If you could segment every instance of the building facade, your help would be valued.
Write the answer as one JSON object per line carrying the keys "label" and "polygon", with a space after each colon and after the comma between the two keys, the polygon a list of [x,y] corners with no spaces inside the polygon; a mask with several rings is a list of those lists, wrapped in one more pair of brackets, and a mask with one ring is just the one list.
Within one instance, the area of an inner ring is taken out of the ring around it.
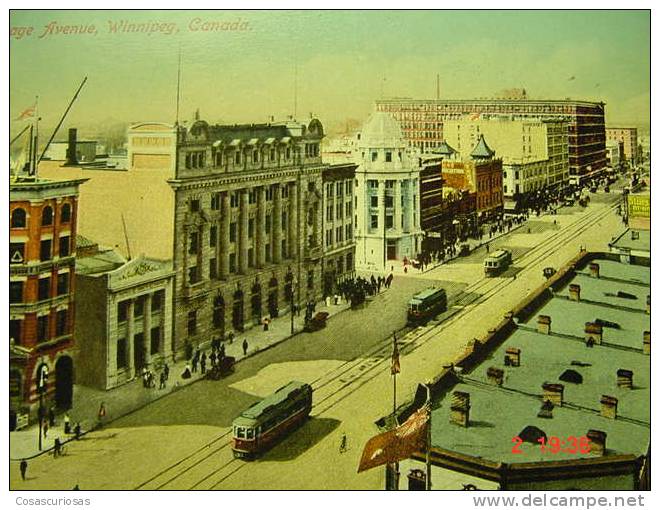
{"label": "building facade", "polygon": [[606,149],[608,165],[610,168],[618,170],[623,162],[624,161],[623,150],[623,142],[615,141],[607,141]]}
{"label": "building facade", "polygon": [[77,381],[82,384],[108,390],[127,382],[140,375],[142,369],[160,369],[164,363],[172,361],[172,294],[174,274],[170,263],[141,256],[130,261],[126,261],[112,250],[92,245],[79,255],[77,266],[76,285],[79,303],[76,309],[75,320],[78,346],[76,360],[79,367]]}
{"label": "building facade", "polygon": [[629,127],[606,127],[606,136],[607,142],[623,142],[623,154],[621,159],[626,161],[629,165],[634,166],[638,164],[638,135],[637,128]]}
{"label": "building facade", "polygon": [[420,194],[420,162],[417,154],[408,149],[398,122],[388,113],[376,112],[369,119],[358,136],[356,183],[356,214],[357,220],[356,243],[356,259],[358,267],[371,270],[387,270],[392,262],[415,258],[420,251],[423,234],[420,222],[419,198]]}
{"label": "building facade", "polygon": [[10,179],[10,223],[9,284],[10,290],[9,327],[10,349],[10,412],[14,422],[20,416],[36,417],[40,401],[49,407],[54,405],[61,409],[68,409],[72,406],[74,374],[72,351],[74,347],[74,328],[76,237],[79,187],[85,180],[53,180],[23,176]]}
{"label": "building facade", "polygon": [[355,267],[355,197],[354,193],[355,171],[357,165],[350,163],[332,165],[324,169],[322,174],[323,188],[323,203],[324,207],[323,220],[323,294],[326,296],[334,294],[336,282],[344,278],[353,276]]}
{"label": "building facade", "polygon": [[564,120],[568,128],[569,175],[582,177],[599,172],[606,167],[605,140],[605,103],[570,100],[491,99],[477,100],[422,100],[404,98],[376,100],[376,111],[390,112],[401,124],[404,135],[410,146],[426,151],[433,151],[444,139],[444,123],[449,120],[459,120],[467,114],[474,119],[486,119],[491,116],[514,115],[519,118]]}
{"label": "building facade", "polygon": [[213,126],[198,120],[189,129],[178,127],[176,150],[176,175],[169,182],[174,192],[174,242],[173,265],[175,273],[174,300],[174,351],[190,351],[193,347],[258,324],[264,316],[275,317],[292,306],[318,299],[322,296],[323,216],[323,172],[319,144],[324,135],[321,123],[314,118],[307,126],[294,121],[276,124]]}

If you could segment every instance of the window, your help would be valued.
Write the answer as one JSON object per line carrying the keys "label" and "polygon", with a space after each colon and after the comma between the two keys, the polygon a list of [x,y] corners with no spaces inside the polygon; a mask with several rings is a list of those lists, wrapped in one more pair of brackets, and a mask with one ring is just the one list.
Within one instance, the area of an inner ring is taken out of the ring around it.
{"label": "window", "polygon": [[393,189],[395,181],[393,180],[387,180],[386,179],[385,184],[386,189]]}
{"label": "window", "polygon": [[[286,239],[282,239],[281,244],[281,252],[284,257],[286,257],[287,250],[287,246]],[[311,242],[310,245],[311,247]]]}
{"label": "window", "polygon": [[56,335],[57,337],[65,335],[67,332],[68,310],[59,310],[56,315]]}
{"label": "window", "polygon": [[378,207],[378,197],[377,195],[373,195],[370,197],[370,201],[371,207],[375,208]]}
{"label": "window", "polygon": [[378,215],[371,215],[371,228],[373,229],[378,228]]}
{"label": "window", "polygon": [[385,195],[385,206],[386,208],[390,208],[394,206],[394,200],[392,196]]}
{"label": "window", "polygon": [[265,220],[265,231],[266,233],[270,233],[271,229],[271,217],[270,215],[266,215]]}
{"label": "window", "polygon": [[230,253],[229,256],[229,272],[231,273],[235,273],[236,271],[236,254],[234,253]]}
{"label": "window", "polygon": [[134,317],[141,317],[144,315],[144,311],[146,298],[145,296],[140,296],[135,300],[134,309]]}
{"label": "window", "polygon": [[198,311],[194,310],[188,313],[187,322],[187,331],[189,336],[192,336],[196,334],[197,330],[197,312]]}
{"label": "window", "polygon": [[385,220],[385,227],[388,228],[393,228],[393,215],[386,215]]}
{"label": "window", "polygon": [[221,296],[217,296],[214,300],[213,309],[213,326],[216,328],[220,328],[223,326],[224,312],[224,302]]}
{"label": "window", "polygon": [[352,239],[352,225],[346,225],[345,228],[345,239],[348,241]]}
{"label": "window", "polygon": [[126,368],[127,364],[127,342],[126,338],[121,338],[117,340],[117,356],[116,360],[117,364],[117,368],[120,369]]}
{"label": "window", "polygon": [[151,329],[150,336],[150,350],[152,355],[156,354],[160,351],[161,333],[161,327],[155,327]]}
{"label": "window", "polygon": [[345,214],[347,218],[351,216],[352,212],[352,202],[347,202],[345,206]]}
{"label": "window", "polygon": [[23,262],[24,258],[25,244],[23,243],[10,243],[10,255],[9,253],[10,260],[10,264],[18,264]]}
{"label": "window", "polygon": [[288,146],[286,149],[285,155],[286,159],[290,159],[291,157],[291,150]]}
{"label": "window", "polygon": [[152,301],[152,312],[160,311],[163,307],[164,303],[164,290],[159,290],[153,294]]}
{"label": "window", "polygon": [[191,254],[197,254],[199,251],[199,232],[191,232],[189,235],[189,249],[188,253]]}
{"label": "window", "polygon": [[314,285],[314,272],[313,270],[309,270],[307,276],[307,287],[309,290],[313,289]]}
{"label": "window", "polygon": [[254,189],[250,189],[248,193],[248,203],[251,204],[255,204],[256,202],[256,192]]}
{"label": "window", "polygon": [[217,244],[217,226],[214,225],[210,227],[210,231],[209,242],[210,247],[215,247]]}
{"label": "window", "polygon": [[342,227],[341,226],[337,226],[339,227],[336,227],[336,232],[335,234],[337,243],[339,243],[343,241],[342,231]]}
{"label": "window", "polygon": [[378,181],[376,180],[371,179],[367,181],[368,188],[373,189],[377,189],[378,187]]}
{"label": "window", "polygon": [[254,248],[250,247],[248,250],[248,266],[250,267],[254,267],[255,263],[254,250]]}
{"label": "window", "polygon": [[331,204],[327,206],[326,211],[326,220],[328,221],[332,221],[333,219],[333,212],[334,210],[332,205]]}
{"label": "window", "polygon": [[343,215],[343,210],[342,205],[341,203],[337,203],[336,206],[336,215],[337,219],[341,219]]}
{"label": "window", "polygon": [[248,238],[252,238],[254,235],[254,227],[255,221],[254,223],[254,218],[249,218],[248,223]]}
{"label": "window", "polygon": [[50,288],[51,278],[41,278],[38,282],[38,300],[40,301],[48,299],[50,296]]}
{"label": "window", "polygon": [[330,229],[326,231],[326,246],[329,246],[333,244],[333,233],[332,229]]}
{"label": "window", "polygon": [[197,283],[201,280],[200,279],[199,271],[197,266],[193,266],[188,269],[188,274],[189,284],[192,285]]}
{"label": "window", "polygon": [[21,303],[23,300],[23,288],[24,284],[23,281],[10,281],[10,292],[9,297],[10,295],[9,303]]}
{"label": "window", "polygon": [[285,231],[287,228],[287,214],[286,212],[282,212],[282,221],[281,226],[283,231]]}
{"label": "window", "polygon": [[266,262],[271,262],[271,247],[270,243],[267,243],[265,246],[265,258]]}
{"label": "window", "polygon": [[237,208],[239,205],[239,196],[238,192],[231,192],[230,197],[230,204],[231,208]]}
{"label": "window", "polygon": [[43,261],[50,260],[51,258],[52,246],[52,240],[42,240],[40,246],[40,260]]}
{"label": "window", "polygon": [[197,199],[192,199],[189,204],[191,213],[192,212],[198,212],[200,209],[200,201]]}
{"label": "window", "polygon": [[271,148],[270,151],[269,160],[271,161],[275,161],[276,157],[276,153],[275,149]]}
{"label": "window", "polygon": [[259,151],[257,150],[253,150],[252,157],[252,162],[254,163],[258,163],[259,161]]}
{"label": "window", "polygon": [[349,195],[352,193],[352,181],[347,181],[346,184],[346,194]]}
{"label": "window", "polygon": [[273,198],[273,186],[267,186],[265,189],[265,195],[266,201],[271,201]]}
{"label": "window", "polygon": [[239,150],[238,149],[235,153],[235,164],[237,164],[237,165],[241,163],[241,154]]}
{"label": "window", "polygon": [[22,320],[17,320],[11,319],[9,322],[9,338],[14,340],[16,345],[21,345],[21,330]]}
{"label": "window", "polygon": [[59,256],[61,257],[65,257],[69,255],[70,253],[70,238],[69,236],[59,237]]}
{"label": "window", "polygon": [[17,208],[12,212],[11,221],[11,228],[26,228],[26,214],[25,210],[21,208]]}
{"label": "window", "polygon": [[343,182],[338,182],[336,188],[337,191],[336,194],[337,197],[341,197],[343,194]]}
{"label": "window", "polygon": [[217,277],[217,258],[213,258],[209,260],[209,278],[212,279],[216,279]]}
{"label": "window", "polygon": [[214,210],[218,210],[220,209],[221,197],[220,193],[213,193],[211,197],[211,209]]}
{"label": "window", "polygon": [[377,160],[378,153],[376,152],[372,152],[371,155],[371,161],[374,162]]}
{"label": "window", "polygon": [[392,162],[392,153],[389,151],[388,150],[385,154],[385,161],[388,162]]}
{"label": "window", "polygon": [[236,222],[232,222],[229,226],[229,241],[232,242],[236,242],[236,228],[237,230]]}
{"label": "window", "polygon": [[53,223],[53,211],[51,207],[49,206],[45,206],[42,212],[42,225],[45,226],[52,225]]}
{"label": "window", "polygon": [[37,342],[43,342],[48,340],[49,316],[45,315],[46,316],[39,316],[37,320]]}
{"label": "window", "polygon": [[215,158],[214,163],[216,167],[218,167],[222,165],[222,153],[220,152],[216,152],[215,154]]}
{"label": "window", "polygon": [[328,183],[326,186],[326,193],[328,197],[329,197],[333,196],[334,192],[334,183]]}
{"label": "window", "polygon": [[123,300],[118,303],[117,313],[118,317],[118,322],[124,322],[128,319],[129,300]]}
{"label": "window", "polygon": [[[289,196],[289,185],[287,184],[283,184],[281,190],[282,199],[283,198],[288,198]],[[312,182],[309,183],[312,187],[314,183]],[[312,191],[314,190],[309,190]]]}

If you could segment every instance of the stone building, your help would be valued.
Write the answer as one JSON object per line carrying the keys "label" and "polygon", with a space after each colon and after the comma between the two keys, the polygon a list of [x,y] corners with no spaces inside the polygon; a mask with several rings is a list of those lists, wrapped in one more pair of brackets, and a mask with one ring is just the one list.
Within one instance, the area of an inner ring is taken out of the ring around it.
{"label": "stone building", "polygon": [[621,155],[621,161],[625,161],[630,165],[634,167],[638,162],[638,132],[637,128],[629,127],[607,127],[606,132],[607,142],[619,142],[623,143],[623,152]]}
{"label": "stone building", "polygon": [[142,368],[158,369],[166,362],[171,361],[172,349],[171,321],[172,313],[172,294],[174,274],[170,263],[143,256],[127,261],[113,250],[101,248],[79,236],[79,243],[86,246],[77,261],[76,288],[81,299],[76,309],[76,314],[78,383],[107,390],[120,385],[139,375]]}
{"label": "stone building", "polygon": [[324,236],[323,241],[323,295],[332,295],[335,291],[335,283],[343,278],[354,274],[355,264],[355,240],[354,236],[355,214],[355,203],[354,186],[356,165],[351,163],[332,165],[323,170],[322,178],[323,182],[323,202],[324,206],[323,225]]}
{"label": "stone building", "polygon": [[195,121],[189,129],[178,126],[176,148],[176,175],[168,181],[174,192],[174,241],[173,264],[175,273],[174,304],[174,351],[186,350],[232,332],[240,332],[260,322],[264,316],[276,317],[293,305],[303,305],[322,296],[323,218],[323,169],[319,146],[324,135],[322,123],[313,118],[308,126],[295,122],[222,126]]}
{"label": "stone building", "polygon": [[36,417],[40,399],[46,407],[54,405],[61,409],[70,409],[73,397],[74,369],[72,354],[74,346],[74,312],[76,244],[79,187],[86,179],[64,180],[52,180],[27,175],[10,177],[9,297],[10,391],[10,425],[15,426],[18,418],[24,421],[26,415]]}
{"label": "stone building", "polygon": [[421,250],[422,232],[420,222],[419,198],[420,194],[420,163],[418,154],[408,149],[399,124],[389,113],[374,112],[359,133],[356,161],[359,165],[356,171],[356,213],[357,221],[356,244],[357,267],[373,270],[388,270],[391,261],[415,258]]}

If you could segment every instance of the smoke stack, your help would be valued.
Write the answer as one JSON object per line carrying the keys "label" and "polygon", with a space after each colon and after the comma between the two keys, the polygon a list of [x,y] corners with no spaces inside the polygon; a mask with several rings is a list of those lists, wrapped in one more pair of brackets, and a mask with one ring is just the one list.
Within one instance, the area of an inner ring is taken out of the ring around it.
{"label": "smoke stack", "polygon": [[468,427],[469,421],[470,399],[469,393],[457,391],[454,391],[452,397],[450,411],[450,423],[452,423],[464,427]]}
{"label": "smoke stack", "polygon": [[589,267],[590,273],[592,277],[599,278],[600,274],[599,269],[600,271],[600,267],[599,264],[595,263],[590,263]]}
{"label": "smoke stack", "polygon": [[631,370],[623,369],[619,369],[617,372],[617,386],[621,388],[632,389],[633,385],[633,373]]}
{"label": "smoke stack", "polygon": [[612,396],[602,395],[600,402],[601,406],[600,415],[607,418],[616,419],[617,415],[618,399]]}
{"label": "smoke stack", "polygon": [[602,431],[591,429],[587,432],[587,437],[590,443],[590,453],[597,455],[604,455],[606,451],[606,440],[607,434]]}
{"label": "smoke stack", "polygon": [[580,302],[580,295],[581,289],[580,285],[576,284],[570,284],[569,287],[569,296],[570,300],[576,301]]}
{"label": "smoke stack", "polygon": [[498,386],[502,386],[504,377],[504,370],[494,367],[489,367],[487,370],[488,383]]}
{"label": "smoke stack", "polygon": [[544,401],[549,401],[556,406],[562,406],[563,400],[564,385],[557,383],[544,383],[542,387],[544,391],[543,398]]}
{"label": "smoke stack", "polygon": [[585,325],[585,339],[587,343],[596,344],[602,344],[602,325],[597,323],[587,322]]}
{"label": "smoke stack", "polygon": [[509,366],[516,367],[520,366],[521,358],[521,351],[519,348],[511,347],[506,349],[504,362],[505,366]]}
{"label": "smoke stack", "polygon": [[651,338],[650,331],[644,331],[643,336],[643,354],[650,355],[651,351]]}
{"label": "smoke stack", "polygon": [[67,166],[74,165],[78,164],[76,148],[77,149],[77,128],[70,128],[68,135],[68,144],[66,152],[66,160],[65,165]]}
{"label": "smoke stack", "polygon": [[546,315],[539,315],[537,321],[537,332],[544,334],[550,334],[551,330],[551,317]]}

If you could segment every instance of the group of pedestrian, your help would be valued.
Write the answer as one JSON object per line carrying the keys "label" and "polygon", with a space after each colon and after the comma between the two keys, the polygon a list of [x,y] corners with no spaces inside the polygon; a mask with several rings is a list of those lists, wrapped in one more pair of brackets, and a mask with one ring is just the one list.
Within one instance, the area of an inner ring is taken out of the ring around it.
{"label": "group of pedestrian", "polygon": [[142,369],[142,373],[141,375],[144,389],[145,388],[155,388],[155,377],[153,372],[145,367],[143,367]]}

